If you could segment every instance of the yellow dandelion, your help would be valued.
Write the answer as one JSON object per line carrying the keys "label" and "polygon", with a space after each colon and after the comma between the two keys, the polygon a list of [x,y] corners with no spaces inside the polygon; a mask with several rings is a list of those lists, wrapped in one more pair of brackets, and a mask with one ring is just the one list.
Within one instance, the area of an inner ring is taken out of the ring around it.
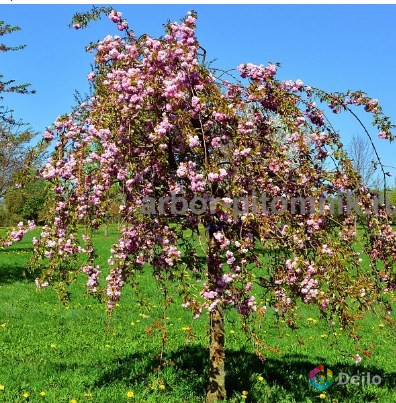
{"label": "yellow dandelion", "polygon": [[160,384],[159,387],[159,389],[164,390],[165,390],[165,385],[164,384]]}
{"label": "yellow dandelion", "polygon": [[118,307],[121,305],[118,303],[116,303],[115,306]]}
{"label": "yellow dandelion", "polygon": [[4,392],[3,391],[5,390],[5,386],[1,384],[0,385],[0,391]]}
{"label": "yellow dandelion", "polygon": [[248,394],[248,391],[244,390],[243,392],[242,390],[242,395],[245,396],[249,395]]}
{"label": "yellow dandelion", "polygon": [[76,399],[72,399],[72,401],[71,399],[69,403],[77,403],[77,400]]}
{"label": "yellow dandelion", "polygon": [[381,323],[377,325],[381,328],[385,327],[385,324],[383,323]]}
{"label": "yellow dandelion", "polygon": [[56,343],[51,343],[50,346],[50,348],[55,349],[57,347]]}
{"label": "yellow dandelion", "polygon": [[0,326],[4,328],[5,326],[6,328],[6,323],[2,323]]}
{"label": "yellow dandelion", "polygon": [[128,399],[129,398],[133,398],[134,396],[134,392],[132,391],[128,391],[127,394]]}
{"label": "yellow dandelion", "polygon": [[22,396],[26,399],[28,399],[30,395],[29,394],[28,392],[24,392]]}
{"label": "yellow dandelion", "polygon": [[261,376],[259,376],[258,379],[260,382],[263,382],[264,380],[265,379]]}
{"label": "yellow dandelion", "polygon": [[89,398],[93,397],[92,396],[92,394],[90,393],[84,393],[84,397]]}
{"label": "yellow dandelion", "polygon": [[45,397],[46,395],[47,394],[43,391],[42,391],[38,394],[42,397]]}
{"label": "yellow dandelion", "polygon": [[234,330],[230,330],[229,334],[230,333],[231,334],[235,334],[235,331]]}
{"label": "yellow dandelion", "polygon": [[327,336],[327,334],[323,334],[322,333],[321,338],[326,338]]}
{"label": "yellow dandelion", "polygon": [[242,395],[241,398],[243,399],[247,399],[247,396],[246,395]]}
{"label": "yellow dandelion", "polygon": [[319,395],[319,398],[323,400],[324,399],[326,398],[326,394],[323,393]]}

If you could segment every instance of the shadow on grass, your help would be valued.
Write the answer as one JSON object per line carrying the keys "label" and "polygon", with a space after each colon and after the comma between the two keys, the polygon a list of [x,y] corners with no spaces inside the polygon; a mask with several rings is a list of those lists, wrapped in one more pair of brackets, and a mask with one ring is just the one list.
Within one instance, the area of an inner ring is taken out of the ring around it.
{"label": "shadow on grass", "polygon": [[29,271],[25,265],[22,266],[17,264],[9,265],[2,263],[0,266],[0,284],[8,284],[16,282],[33,282],[37,275]]}
{"label": "shadow on grass", "polygon": [[141,353],[135,353],[128,355],[125,357],[114,360],[111,364],[107,364],[108,368],[95,383],[95,387],[101,387],[112,383],[125,382],[129,383],[142,382],[144,381],[145,377],[148,378],[149,374],[153,372],[159,361],[155,360],[155,353],[151,351],[145,354]]}
{"label": "shadow on grass", "polygon": [[[273,389],[275,394],[281,389],[290,395],[297,401],[305,401],[318,395],[318,391],[309,385],[309,372],[320,364],[327,365],[324,357],[316,357],[314,361],[303,355],[290,355],[277,358],[269,358],[263,363],[252,353],[245,351],[226,350],[226,387],[228,397],[232,396],[234,392],[240,393],[244,390],[252,390],[257,383],[257,375],[263,375],[267,389]],[[198,346],[194,347],[186,346],[169,353],[167,358],[172,363],[165,371],[170,371],[180,384],[184,384],[190,393],[203,398],[206,393],[209,360],[208,355],[208,350]],[[114,361],[111,369],[107,370],[97,381],[95,386],[101,387],[111,383],[125,382],[135,384],[147,383],[150,376],[158,366],[158,362],[154,358],[156,353],[149,352],[145,354],[133,354],[122,359]],[[351,376],[370,372],[371,376],[379,375],[382,381],[378,388],[384,388],[390,390],[396,388],[396,372],[386,372],[381,368],[368,365],[353,365],[336,364],[331,366],[335,379],[343,371]],[[359,385],[334,385],[325,391],[333,398],[337,398],[341,401],[377,401],[375,390],[364,389]],[[255,401],[254,393],[249,395],[251,401]],[[273,392],[268,401],[273,401]],[[149,354],[152,358],[147,360]]]}
{"label": "shadow on grass", "polygon": [[11,249],[0,249],[0,284],[3,284],[21,281],[32,281],[36,276],[27,269],[28,263],[22,263],[21,260],[23,259],[15,259],[12,255],[13,253],[24,252],[32,252],[32,248],[27,248],[23,247],[15,248]]}
{"label": "shadow on grass", "polygon": [[0,257],[1,255],[2,254],[9,254],[15,252],[33,252],[33,247],[26,247],[18,245],[13,245],[12,248],[6,249],[8,248],[0,249]]}
{"label": "shadow on grass", "polygon": [[33,251],[33,247],[20,244],[16,244],[11,247],[0,249],[0,284],[3,284],[21,281],[32,281],[36,276],[28,270],[28,262]]}

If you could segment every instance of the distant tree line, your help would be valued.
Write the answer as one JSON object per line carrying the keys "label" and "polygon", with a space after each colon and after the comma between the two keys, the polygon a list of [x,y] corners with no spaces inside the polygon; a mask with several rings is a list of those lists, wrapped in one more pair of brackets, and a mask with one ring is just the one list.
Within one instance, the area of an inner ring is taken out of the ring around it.
{"label": "distant tree line", "polygon": [[[15,118],[14,111],[7,106],[4,101],[4,95],[8,93],[29,94],[35,93],[28,83],[19,84],[13,79],[6,78],[0,71],[0,226],[6,226],[13,225],[22,220],[32,219],[39,220],[44,210],[44,201],[46,194],[46,186],[43,181],[36,179],[36,173],[44,154],[31,145],[32,141],[36,134],[30,126],[21,120]],[[10,25],[0,20],[0,54],[24,49],[25,45],[9,46],[1,41],[3,37],[21,29],[20,27]],[[20,185],[22,175],[24,186]]]}

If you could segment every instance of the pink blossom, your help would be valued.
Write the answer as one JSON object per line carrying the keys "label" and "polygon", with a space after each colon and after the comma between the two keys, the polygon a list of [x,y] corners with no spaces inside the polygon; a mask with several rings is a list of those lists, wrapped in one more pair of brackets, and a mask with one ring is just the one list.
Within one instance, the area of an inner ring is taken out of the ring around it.
{"label": "pink blossom", "polygon": [[333,254],[333,251],[326,245],[328,244],[324,244],[322,247],[322,252],[326,254]]}
{"label": "pink blossom", "polygon": [[54,137],[53,133],[47,130],[47,131],[44,132],[43,138],[48,141],[51,141]]}
{"label": "pink blossom", "polygon": [[321,305],[321,309],[323,309],[323,310],[327,308],[329,304],[329,299],[324,299],[326,300],[322,301]]}
{"label": "pink blossom", "polygon": [[208,176],[208,180],[211,182],[215,182],[219,181],[219,174],[217,173],[209,173]]}
{"label": "pink blossom", "polygon": [[240,151],[240,155],[244,156],[245,158],[251,151],[251,149],[250,148],[246,148]]}
{"label": "pink blossom", "polygon": [[91,71],[88,75],[87,78],[89,81],[93,81],[96,76],[95,72]]}
{"label": "pink blossom", "polygon": [[251,63],[242,64],[237,67],[237,69],[241,74],[241,78],[249,78],[253,80],[264,80],[273,78],[275,76],[277,68],[275,64],[269,64],[266,68],[262,65],[255,65]]}
{"label": "pink blossom", "polygon": [[200,143],[199,139],[197,135],[189,137],[189,146],[192,148],[198,146]]}
{"label": "pink blossom", "polygon": [[227,176],[227,171],[225,169],[221,168],[219,170],[219,179],[222,180]]}
{"label": "pink blossom", "polygon": [[233,275],[229,274],[231,273],[227,273],[223,275],[223,280],[225,284],[227,284],[231,283],[234,279]]}
{"label": "pink blossom", "polygon": [[88,266],[84,266],[81,268],[82,272],[86,274],[88,276],[88,280],[86,284],[86,285],[90,290],[90,291],[94,293],[97,292],[99,284],[99,276],[100,272],[99,270],[99,266],[94,266],[90,265]]}
{"label": "pink blossom", "polygon": [[219,137],[214,137],[211,142],[212,147],[215,148],[219,148],[221,145],[221,138]]}
{"label": "pink blossom", "polygon": [[176,173],[179,178],[182,178],[186,176],[188,171],[187,167],[185,163],[180,163],[179,167],[178,168]]}
{"label": "pink blossom", "polygon": [[114,10],[112,10],[108,16],[111,21],[115,23],[119,23],[121,20],[122,14],[121,12],[117,12]]}
{"label": "pink blossom", "polygon": [[124,20],[119,24],[117,26],[118,30],[122,31],[128,28],[128,24],[126,20]]}

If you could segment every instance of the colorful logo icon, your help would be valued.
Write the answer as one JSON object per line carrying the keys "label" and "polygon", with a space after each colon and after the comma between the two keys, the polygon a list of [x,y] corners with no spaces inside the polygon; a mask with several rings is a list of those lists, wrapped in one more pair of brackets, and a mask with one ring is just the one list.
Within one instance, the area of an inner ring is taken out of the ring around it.
{"label": "colorful logo icon", "polygon": [[327,388],[333,384],[333,375],[332,371],[328,368],[327,369],[327,373],[325,373],[325,369],[323,365],[320,365],[314,369],[310,371],[310,384],[317,389],[321,391]]}

